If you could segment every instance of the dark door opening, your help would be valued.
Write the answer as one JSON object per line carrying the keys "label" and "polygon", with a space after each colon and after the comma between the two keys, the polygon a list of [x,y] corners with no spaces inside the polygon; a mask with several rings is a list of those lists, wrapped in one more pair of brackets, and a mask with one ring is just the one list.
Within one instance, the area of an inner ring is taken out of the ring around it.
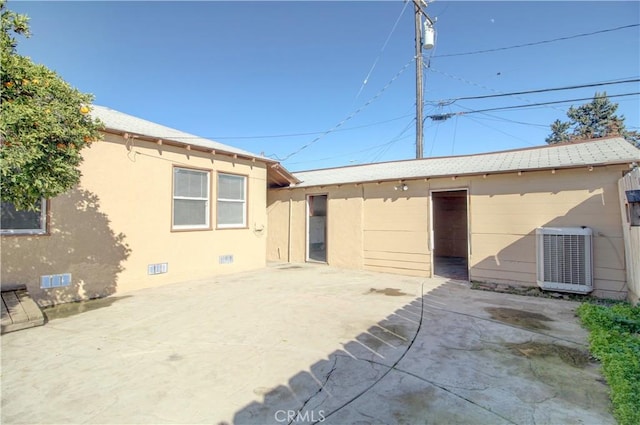
{"label": "dark door opening", "polygon": [[433,259],[434,275],[451,279],[468,280],[468,225],[467,190],[455,190],[451,191],[431,192],[432,205]]}
{"label": "dark door opening", "polygon": [[327,262],[327,246],[326,242],[327,236],[327,195],[309,195],[307,198],[307,209],[308,213],[307,226],[307,261]]}

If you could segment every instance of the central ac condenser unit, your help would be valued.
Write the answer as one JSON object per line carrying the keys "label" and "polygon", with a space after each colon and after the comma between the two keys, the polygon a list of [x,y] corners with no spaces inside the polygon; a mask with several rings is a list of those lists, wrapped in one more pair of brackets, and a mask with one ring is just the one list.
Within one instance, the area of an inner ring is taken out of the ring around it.
{"label": "central ac condenser unit", "polygon": [[537,284],[544,290],[550,290],[575,293],[590,293],[593,289],[592,254],[592,229],[584,227],[576,227],[554,228],[546,227],[536,229],[537,253]]}

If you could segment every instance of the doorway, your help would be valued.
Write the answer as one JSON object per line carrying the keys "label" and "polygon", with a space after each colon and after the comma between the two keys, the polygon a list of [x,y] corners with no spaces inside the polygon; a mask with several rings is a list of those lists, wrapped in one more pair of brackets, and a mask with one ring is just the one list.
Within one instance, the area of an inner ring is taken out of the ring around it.
{"label": "doorway", "polygon": [[431,191],[431,205],[432,219],[431,238],[433,275],[460,280],[468,280],[468,258],[469,248],[468,225],[468,193],[466,189],[455,189],[457,190]]}
{"label": "doorway", "polygon": [[327,262],[327,195],[307,195],[307,261]]}

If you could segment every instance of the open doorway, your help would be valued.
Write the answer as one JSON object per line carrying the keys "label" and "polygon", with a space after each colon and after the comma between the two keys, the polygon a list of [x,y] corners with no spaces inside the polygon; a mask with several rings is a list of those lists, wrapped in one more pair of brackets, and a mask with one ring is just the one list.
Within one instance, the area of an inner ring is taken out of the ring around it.
{"label": "open doorway", "polygon": [[327,246],[326,242],[327,236],[327,195],[307,195],[307,261],[327,262]]}
{"label": "open doorway", "polygon": [[468,254],[469,250],[468,231],[468,216],[467,189],[458,189],[457,190],[437,191],[431,191],[432,223],[431,231],[432,242],[433,275],[460,280],[468,280]]}

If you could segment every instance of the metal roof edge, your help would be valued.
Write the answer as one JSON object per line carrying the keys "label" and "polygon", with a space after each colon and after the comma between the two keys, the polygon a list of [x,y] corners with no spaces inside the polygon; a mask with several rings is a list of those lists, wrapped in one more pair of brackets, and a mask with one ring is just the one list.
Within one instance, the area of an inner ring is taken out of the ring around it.
{"label": "metal roof edge", "polygon": [[304,186],[304,181],[299,181],[298,185],[294,185],[286,187],[270,188],[274,190],[285,190],[300,189],[321,188],[333,186],[357,185],[366,184],[397,182],[406,182],[420,180],[427,180],[445,178],[451,178],[483,176],[538,172],[558,170],[566,170],[596,167],[604,167],[614,165],[632,164],[635,161],[629,160],[622,160],[618,161],[612,161],[599,163],[575,165],[548,167],[515,169],[511,170],[483,172],[456,173],[433,175],[413,176],[402,178],[391,178],[353,181],[347,181],[336,183],[312,184],[314,185]]}
{"label": "metal roof edge", "polygon": [[418,158],[396,160],[377,162],[372,163],[351,165],[294,171],[292,172],[293,174],[342,169],[363,167],[381,164],[391,164],[396,163],[400,164],[404,163],[456,158],[475,157],[487,155],[492,155],[516,152],[545,149],[552,149],[566,146],[592,143],[612,139],[625,139],[621,136],[606,136],[606,137],[591,139],[583,139],[564,143],[539,145],[535,146],[497,151],[474,153],[475,154],[452,155],[423,158],[416,159]]}

